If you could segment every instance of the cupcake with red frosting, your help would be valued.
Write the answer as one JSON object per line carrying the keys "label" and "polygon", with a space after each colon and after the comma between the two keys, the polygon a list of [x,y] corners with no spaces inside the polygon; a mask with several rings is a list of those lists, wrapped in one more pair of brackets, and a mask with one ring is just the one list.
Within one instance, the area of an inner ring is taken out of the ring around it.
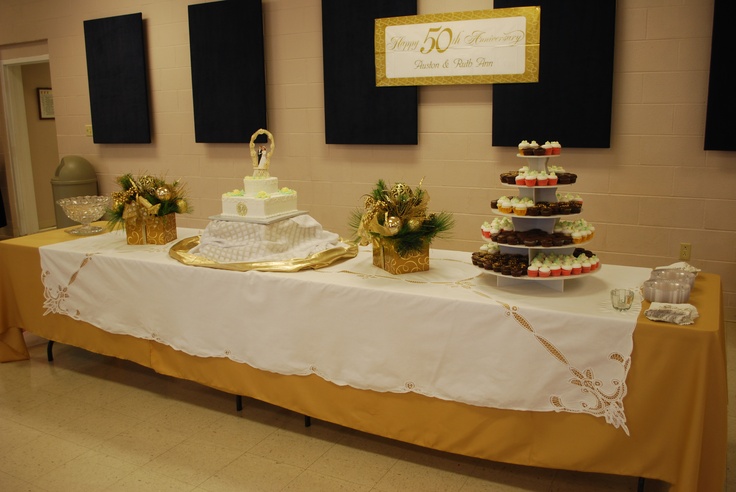
{"label": "cupcake with red frosting", "polygon": [[482,236],[486,238],[490,238],[491,234],[491,224],[486,221],[482,224],[481,228]]}

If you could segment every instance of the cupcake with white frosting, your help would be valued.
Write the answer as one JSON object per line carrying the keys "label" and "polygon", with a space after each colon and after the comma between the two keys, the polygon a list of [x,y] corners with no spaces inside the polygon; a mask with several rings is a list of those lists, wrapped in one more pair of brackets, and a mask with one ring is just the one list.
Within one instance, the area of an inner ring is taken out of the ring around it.
{"label": "cupcake with white frosting", "polygon": [[522,140],[518,145],[519,155],[533,155],[533,151],[531,150],[531,146],[529,142],[526,140]]}

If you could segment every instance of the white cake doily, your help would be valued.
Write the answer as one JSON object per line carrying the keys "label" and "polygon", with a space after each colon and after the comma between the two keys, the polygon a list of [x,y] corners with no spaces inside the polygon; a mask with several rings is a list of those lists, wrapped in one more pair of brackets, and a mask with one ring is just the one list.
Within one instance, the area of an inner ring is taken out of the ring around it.
{"label": "white cake doily", "polygon": [[337,246],[341,242],[337,234],[323,230],[322,225],[309,215],[301,215],[269,224],[217,220],[210,222],[202,234],[198,244],[189,252],[220,263],[234,263],[280,261],[296,258],[303,258]]}

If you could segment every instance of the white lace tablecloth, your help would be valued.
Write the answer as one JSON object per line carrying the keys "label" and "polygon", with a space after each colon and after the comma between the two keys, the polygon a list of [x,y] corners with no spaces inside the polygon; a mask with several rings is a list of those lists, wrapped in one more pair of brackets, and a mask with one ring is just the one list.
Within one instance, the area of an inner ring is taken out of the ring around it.
{"label": "white lace tablecloth", "polygon": [[[394,276],[372,265],[370,249],[361,250],[357,257],[322,269],[293,273],[237,272],[188,266],[168,257],[169,246],[129,246],[120,231],[40,247],[46,312],[67,315],[113,333],[154,340],[194,356],[225,357],[260,369],[286,375],[317,375],[336,384],[384,392],[414,392],[437,398],[503,409],[586,413],[600,417],[628,433],[624,408],[625,385],[633,344],[632,335],[641,306],[638,298],[630,311],[621,314],[611,309],[609,292],[612,287],[635,287],[649,276],[649,269],[606,265],[594,276],[566,281],[563,293],[533,282],[509,287],[496,287],[496,279],[471,264],[469,253],[432,249],[430,271]],[[179,239],[197,235],[201,231],[179,228]]]}

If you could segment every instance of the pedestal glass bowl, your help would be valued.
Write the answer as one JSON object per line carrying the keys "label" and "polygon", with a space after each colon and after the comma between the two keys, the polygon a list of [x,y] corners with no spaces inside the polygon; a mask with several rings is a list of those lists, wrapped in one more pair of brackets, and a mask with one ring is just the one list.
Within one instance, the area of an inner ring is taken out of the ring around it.
{"label": "pedestal glass bowl", "polygon": [[67,230],[68,233],[78,235],[90,235],[100,233],[104,228],[97,226],[92,226],[91,223],[100,219],[104,215],[109,204],[110,197],[106,196],[79,196],[56,200],[69,219],[81,223],[81,227]]}

